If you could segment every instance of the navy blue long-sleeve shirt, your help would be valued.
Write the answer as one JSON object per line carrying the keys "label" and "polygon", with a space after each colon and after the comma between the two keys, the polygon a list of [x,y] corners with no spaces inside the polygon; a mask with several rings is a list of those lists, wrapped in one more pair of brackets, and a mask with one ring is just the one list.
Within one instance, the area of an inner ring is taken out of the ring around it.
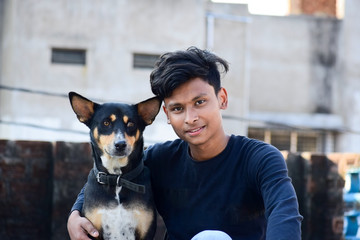
{"label": "navy blue long-sleeve shirt", "polygon": [[[189,154],[189,148],[187,143],[179,139],[174,141],[154,145],[146,150],[144,160],[151,172],[151,177],[155,200],[158,211],[164,220],[167,230],[170,239],[189,239],[197,233],[203,230],[220,230],[225,232],[235,239],[257,240],[261,239],[274,240],[290,239],[295,240],[301,240],[301,232],[300,228],[302,218],[299,214],[297,201],[295,192],[287,173],[286,165],[282,155],[277,149],[268,144],[241,136],[232,135],[225,149],[217,157],[201,162],[193,160]],[[81,191],[73,208],[78,210],[82,208],[83,197]]]}

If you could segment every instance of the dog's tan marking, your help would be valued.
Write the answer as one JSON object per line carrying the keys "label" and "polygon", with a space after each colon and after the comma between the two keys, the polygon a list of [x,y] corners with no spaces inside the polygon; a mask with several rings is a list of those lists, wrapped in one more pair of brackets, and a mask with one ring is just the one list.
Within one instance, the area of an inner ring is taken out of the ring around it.
{"label": "dog's tan marking", "polygon": [[119,164],[117,164],[121,167],[123,167],[127,165],[128,163],[128,157],[126,157],[124,158],[118,159]]}
{"label": "dog's tan marking", "polygon": [[113,122],[115,122],[117,118],[115,114],[113,114],[110,116],[110,120]]}
{"label": "dog's tan marking", "polygon": [[90,211],[86,211],[85,213],[85,217],[92,222],[92,223],[97,230],[100,230],[102,225],[102,218],[101,209],[99,209],[95,208],[97,209],[93,209]]}
{"label": "dog's tan marking", "polygon": [[98,139],[99,136],[98,132],[98,128],[96,127],[93,131],[93,135],[95,139]]}
{"label": "dog's tan marking", "polygon": [[135,138],[136,136],[136,141],[139,139],[140,135],[140,131],[138,130],[137,130],[136,134]]}
{"label": "dog's tan marking", "polygon": [[[136,136],[130,136],[126,134],[125,133],[125,138],[129,145],[130,144],[131,146],[135,146],[134,145],[137,139]],[[138,135],[137,133],[136,135]]]}
{"label": "dog's tan marking", "polygon": [[149,211],[142,206],[136,205],[134,205],[132,211],[135,219],[136,219],[138,226],[137,224],[137,229],[139,233],[140,237],[140,238],[144,238],[146,234],[148,231],[153,219],[153,215],[151,211]]}
{"label": "dog's tan marking", "polygon": [[125,115],[123,117],[123,121],[126,125],[128,123],[129,119],[129,117]]}
{"label": "dog's tan marking", "polygon": [[104,148],[105,146],[105,149],[107,145],[108,146],[113,143],[115,137],[115,133],[113,133],[109,135],[102,135],[99,137],[99,141],[102,147]]}

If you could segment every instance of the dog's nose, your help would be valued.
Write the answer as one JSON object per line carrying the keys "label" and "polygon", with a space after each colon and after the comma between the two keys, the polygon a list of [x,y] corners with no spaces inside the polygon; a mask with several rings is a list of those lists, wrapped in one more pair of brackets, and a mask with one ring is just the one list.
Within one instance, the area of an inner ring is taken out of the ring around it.
{"label": "dog's nose", "polygon": [[115,149],[120,152],[121,151],[125,150],[126,146],[126,142],[123,140],[121,141],[117,141],[115,144]]}

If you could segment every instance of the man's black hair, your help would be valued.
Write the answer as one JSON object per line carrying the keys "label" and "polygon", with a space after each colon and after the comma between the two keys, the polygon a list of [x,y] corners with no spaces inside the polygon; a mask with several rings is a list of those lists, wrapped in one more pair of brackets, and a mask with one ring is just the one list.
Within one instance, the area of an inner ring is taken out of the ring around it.
{"label": "man's black hair", "polygon": [[162,55],[157,62],[150,76],[150,80],[152,92],[161,99],[171,96],[172,92],[178,87],[189,80],[199,77],[213,86],[216,94],[217,94],[221,87],[220,74],[219,67],[223,67],[224,72],[228,72],[228,64],[225,60],[206,50],[201,50],[195,47],[191,47],[184,51],[169,52]]}

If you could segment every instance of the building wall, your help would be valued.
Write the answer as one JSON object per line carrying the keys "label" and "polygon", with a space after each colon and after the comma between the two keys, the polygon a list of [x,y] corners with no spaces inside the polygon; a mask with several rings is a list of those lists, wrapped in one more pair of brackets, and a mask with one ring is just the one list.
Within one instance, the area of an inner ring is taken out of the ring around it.
{"label": "building wall", "polygon": [[250,97],[250,110],[256,112],[289,112],[308,113],[312,111],[312,103],[310,93],[311,88],[310,75],[310,66],[309,62],[310,58],[309,23],[306,17],[285,17],[257,16],[252,18],[251,31],[251,68]]}
{"label": "building wall", "polygon": [[[66,94],[70,91],[76,91],[89,97],[106,101],[122,101],[133,103],[143,100],[148,97],[152,96],[149,86],[149,78],[150,70],[135,70],[132,66],[132,56],[134,52],[159,54],[176,49],[184,49],[192,45],[204,47],[204,30],[205,22],[203,1],[108,1],[104,2],[94,1],[41,1],[28,0],[24,1],[6,1],[2,58],[6,60],[2,67],[2,84],[15,87],[46,91],[54,93]],[[0,112],[2,119],[14,122],[28,122],[48,127],[77,129],[81,128],[71,110],[66,98],[52,97],[25,93],[2,91],[1,96],[2,107]],[[51,51],[52,47],[87,49],[87,66],[75,66],[51,64]],[[16,127],[2,126],[2,137],[33,139],[69,138],[82,140],[83,136],[42,131],[25,128],[21,131]]]}
{"label": "building wall", "polygon": [[1,45],[2,47],[3,36],[2,38],[3,34],[4,18],[4,4],[5,0],[0,0],[0,84],[1,82],[1,74],[2,58],[2,48]]}
{"label": "building wall", "polygon": [[345,2],[345,12],[346,16],[343,21],[343,28],[342,41],[340,45],[342,50],[341,61],[342,66],[341,71],[342,71],[341,88],[341,111],[344,121],[344,123],[347,129],[352,130],[339,136],[339,149],[345,149],[348,151],[359,151],[360,135],[360,66],[360,44],[359,46],[360,38],[360,29],[358,24],[360,20],[360,17],[357,10],[360,9],[360,1],[349,0]]}
{"label": "building wall", "polygon": [[[306,16],[282,17],[261,16],[254,18],[251,29],[252,38],[251,51],[252,58],[250,92],[250,109],[255,112],[310,113],[340,113],[337,104],[340,77],[338,69],[340,52],[339,47],[339,35],[342,25],[340,21],[335,19],[310,17]],[[261,99],[256,93],[261,93]],[[280,96],[284,96],[286,101]]]}
{"label": "building wall", "polygon": [[[206,9],[212,5],[206,6],[206,1],[135,1],[108,1],[104,2],[92,1],[59,1],[53,2],[29,0],[25,1],[6,1],[2,58],[7,60],[2,67],[2,85],[35,90],[40,90],[63,95],[70,91],[76,91],[90,98],[105,101],[120,101],[135,103],[153,95],[149,87],[149,75],[151,70],[134,69],[132,65],[133,53],[161,54],[165,52],[196,46],[206,49]],[[67,139],[82,141],[87,139],[86,135],[66,132],[56,132],[8,124],[12,123],[28,123],[48,128],[71,129],[87,132],[86,128],[77,122],[66,97],[57,97],[3,90],[0,95],[3,105],[0,111],[1,119],[8,123],[0,125],[2,138],[13,139],[27,139],[48,140]],[[86,66],[75,66],[51,64],[51,50],[51,48],[87,49]],[[175,135],[166,123],[164,114],[160,113],[157,121],[145,131],[147,141],[154,142],[174,138]],[[228,46],[216,41],[214,47],[220,55],[232,61],[231,51],[236,50],[237,44],[229,53]],[[237,115],[243,115],[244,96],[234,93],[234,101],[230,108],[236,109]],[[242,89],[242,73],[235,75],[237,63],[234,63],[227,85],[231,86],[232,78],[236,79],[238,87]],[[246,126],[238,127],[227,127],[237,133],[245,132]],[[224,14],[228,11],[237,12],[222,4],[219,10]],[[223,23],[217,20],[216,24],[222,24],[229,28],[235,25],[231,21]],[[233,37],[241,37],[241,30]],[[241,45],[238,51],[243,51],[245,46]]]}
{"label": "building wall", "polygon": [[[229,108],[223,112],[226,132],[246,135],[248,126],[252,126],[251,117],[264,122],[277,118],[285,124],[299,124],[311,129],[326,126],[326,131],[345,129],[359,131],[357,125],[360,115],[358,79],[360,75],[356,67],[359,61],[357,43],[360,37],[359,30],[356,26],[358,3],[353,0],[346,1],[346,17],[342,20],[310,16],[277,17],[249,15],[246,5],[215,4],[206,0],[156,1],[91,1],[2,0],[0,5],[4,9],[0,56],[0,81],[2,85],[39,91],[35,93],[0,88],[0,138],[13,139],[88,141],[87,128],[77,121],[66,97],[68,91],[76,91],[89,98],[101,101],[120,101],[135,103],[151,96],[148,79],[151,69],[133,69],[133,53],[159,54],[192,46],[210,49],[230,62],[230,72],[224,76],[223,84],[229,94]],[[86,65],[51,64],[51,51],[53,47],[61,48],[86,49]],[[170,126],[166,124],[165,115],[161,112],[153,125],[149,126],[145,132],[145,140],[150,143],[176,138]],[[358,134],[350,134],[341,132],[332,151],[357,151]]]}

